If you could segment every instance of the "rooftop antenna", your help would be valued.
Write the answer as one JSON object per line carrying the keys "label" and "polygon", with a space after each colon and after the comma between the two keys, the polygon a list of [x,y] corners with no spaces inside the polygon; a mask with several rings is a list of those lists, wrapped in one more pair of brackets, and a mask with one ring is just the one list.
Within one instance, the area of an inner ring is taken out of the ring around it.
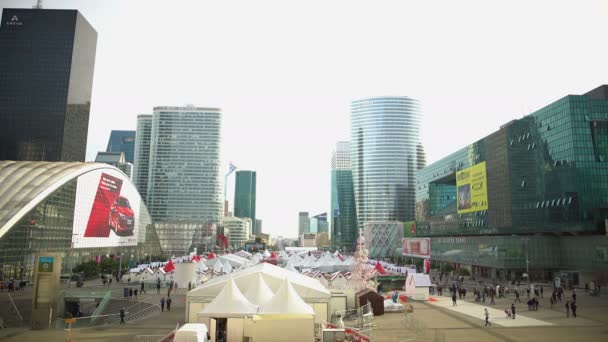
{"label": "rooftop antenna", "polygon": [[34,7],[33,5],[33,9],[40,9],[44,8],[42,6],[42,0],[37,0],[37,3]]}

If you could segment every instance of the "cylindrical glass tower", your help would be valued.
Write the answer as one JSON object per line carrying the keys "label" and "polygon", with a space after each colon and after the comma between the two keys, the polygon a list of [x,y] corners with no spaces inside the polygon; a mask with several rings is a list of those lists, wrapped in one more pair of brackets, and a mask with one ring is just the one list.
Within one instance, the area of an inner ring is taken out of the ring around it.
{"label": "cylindrical glass tower", "polygon": [[365,223],[373,221],[399,221],[403,222],[415,219],[415,175],[417,167],[417,146],[419,139],[421,117],[417,100],[406,97],[377,97],[353,101],[351,105],[351,143],[350,148],[358,225],[362,228]]}

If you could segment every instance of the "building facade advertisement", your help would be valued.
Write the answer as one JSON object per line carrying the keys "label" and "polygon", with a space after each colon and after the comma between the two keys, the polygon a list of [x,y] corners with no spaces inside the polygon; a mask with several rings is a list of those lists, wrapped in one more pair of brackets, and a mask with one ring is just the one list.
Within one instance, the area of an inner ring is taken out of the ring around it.
{"label": "building facade advertisement", "polygon": [[457,172],[456,177],[458,214],[474,212],[488,209],[487,181],[486,172],[486,162],[482,162]]}
{"label": "building facade advertisement", "polygon": [[402,238],[402,256],[408,256],[422,258],[430,258],[430,238]]}
{"label": "building facade advertisement", "polygon": [[407,237],[412,237],[416,236],[416,221],[407,221],[409,222],[404,222],[404,236]]}
{"label": "building facade advertisement", "polygon": [[96,170],[79,177],[77,181],[76,199],[75,204],[72,243],[72,248],[128,246],[137,245],[137,234],[138,220],[141,206],[140,197],[137,191],[121,172],[111,170]]}

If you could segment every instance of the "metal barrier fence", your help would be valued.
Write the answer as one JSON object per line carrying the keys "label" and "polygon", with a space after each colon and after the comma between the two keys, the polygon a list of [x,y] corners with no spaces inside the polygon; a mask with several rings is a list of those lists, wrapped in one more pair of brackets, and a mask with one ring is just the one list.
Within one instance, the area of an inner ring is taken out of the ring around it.
{"label": "metal barrier fence", "polygon": [[160,342],[167,336],[163,335],[138,335],[134,336],[133,342]]}
{"label": "metal barrier fence", "polygon": [[337,315],[340,315],[345,326],[350,327],[361,329],[372,328],[374,318],[372,309],[371,304],[367,304],[355,309],[347,310],[336,311],[332,318],[333,323],[337,324],[339,319]]}

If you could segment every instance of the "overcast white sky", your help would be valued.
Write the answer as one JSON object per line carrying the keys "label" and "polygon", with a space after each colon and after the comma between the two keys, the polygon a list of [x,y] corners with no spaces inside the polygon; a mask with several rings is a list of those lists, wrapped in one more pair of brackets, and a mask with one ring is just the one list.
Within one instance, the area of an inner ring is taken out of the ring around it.
{"label": "overcast white sky", "polygon": [[[136,115],[151,112],[153,106],[194,104],[200,106],[217,106],[223,109],[223,135],[222,148],[225,170],[230,160],[241,169],[257,170],[257,216],[263,220],[263,232],[295,238],[300,210],[316,214],[330,210],[330,157],[336,141],[349,139],[350,100],[377,95],[405,95],[421,100],[423,118],[422,140],[431,163],[498,129],[500,125],[569,94],[581,94],[608,82],[608,1],[343,1],[172,1],[46,0],[43,7],[79,9],[98,32],[97,52],[86,160],[93,160],[97,151],[105,149],[111,129],[136,129]],[[0,7],[31,7],[36,1],[0,0]],[[229,180],[229,198],[232,205],[234,177]]]}

